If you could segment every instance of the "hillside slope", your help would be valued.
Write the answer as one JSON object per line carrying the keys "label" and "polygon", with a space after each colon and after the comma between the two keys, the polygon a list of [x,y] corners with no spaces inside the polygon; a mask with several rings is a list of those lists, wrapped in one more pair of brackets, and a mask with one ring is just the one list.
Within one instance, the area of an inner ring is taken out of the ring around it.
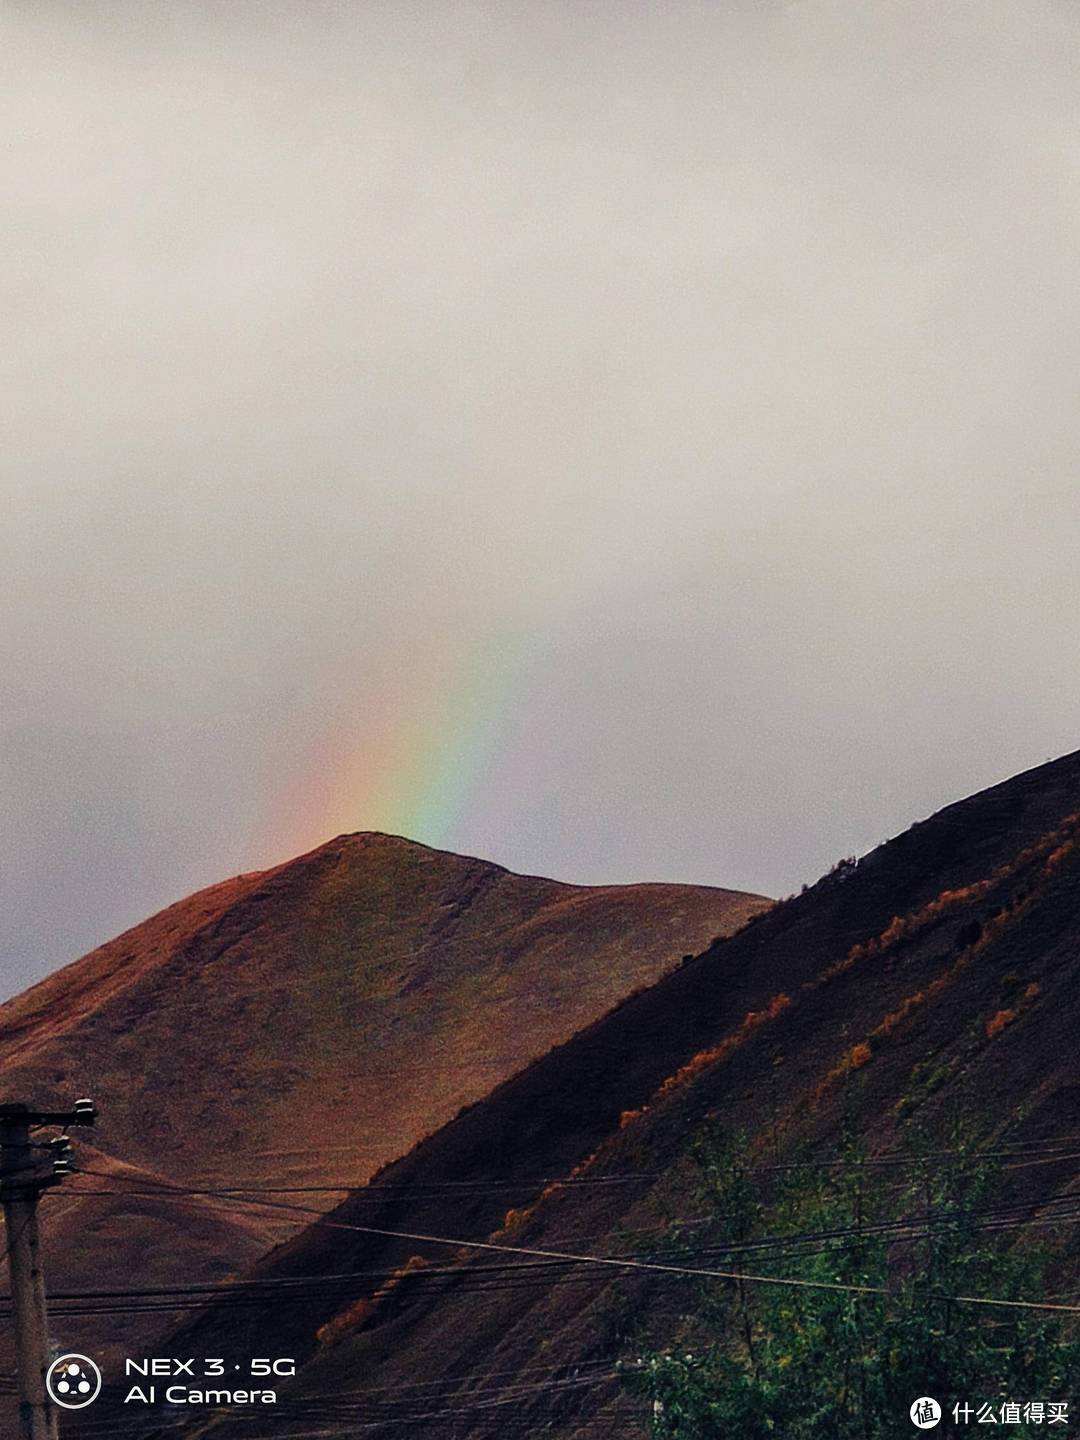
{"label": "hillside slope", "polygon": [[[934,1131],[965,1115],[986,1144],[1039,1148],[1035,1160],[1010,1167],[1006,1199],[1031,1218],[1080,1187],[1080,1053],[1075,1045],[1080,924],[1080,751],[950,807],[686,964],[499,1088],[257,1267],[254,1276],[273,1304],[242,1288],[224,1296],[166,1343],[187,1353],[295,1355],[304,1363],[270,1420],[238,1415],[141,1433],[232,1440],[254,1435],[449,1435],[489,1440],[508,1435],[602,1436],[643,1433],[642,1407],[621,1395],[612,1368],[654,1316],[676,1317],[692,1297],[685,1280],[599,1264],[595,1260],[656,1255],[672,1215],[693,1215],[692,1140],[710,1114],[749,1132],[754,1149],[779,1164],[809,1144],[819,1155],[835,1155],[843,1114],[853,1114],[872,1152],[888,1151],[913,1121]],[[1066,1292],[1077,1258],[1071,1227],[1063,1233],[1058,1280]],[[707,1227],[691,1263],[710,1263]]]}
{"label": "hillside slope", "polygon": [[[0,1092],[44,1106],[92,1094],[101,1116],[80,1202],[71,1183],[44,1203],[51,1284],[77,1287],[96,1266],[99,1282],[136,1274],[166,1283],[217,1278],[239,1269],[373,1173],[504,1079],[676,963],[680,955],[737,926],[769,902],[732,891],[672,885],[577,887],[532,877],[381,834],[345,835],[286,865],[228,881],[178,903],[0,1007]],[[265,1184],[306,1189],[303,1211],[269,1205],[232,1215],[211,1197],[195,1197],[181,1214],[148,1196],[126,1198],[136,1172],[146,1188],[176,1182],[203,1189]],[[67,1343],[97,1344],[104,1327],[86,1322],[65,1331]]]}

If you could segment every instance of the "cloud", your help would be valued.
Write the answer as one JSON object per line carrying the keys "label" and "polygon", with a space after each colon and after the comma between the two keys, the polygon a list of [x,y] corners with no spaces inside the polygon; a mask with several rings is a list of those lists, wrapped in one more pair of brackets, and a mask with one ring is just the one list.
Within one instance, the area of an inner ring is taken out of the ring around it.
{"label": "cloud", "polygon": [[[379,713],[375,676],[512,630],[533,659],[476,802],[449,836],[459,847],[571,879],[690,878],[783,891],[956,794],[1076,744],[1080,687],[1067,663],[1076,604],[1079,297],[1073,276],[1080,147],[1074,96],[1080,25],[1074,8],[1046,3],[697,5],[234,4],[41,4],[8,10],[3,54],[6,219],[0,278],[5,317],[0,644],[9,780],[0,866],[23,877],[6,904],[10,989],[192,886],[316,842],[315,821],[275,831],[279,792],[301,785],[314,748],[355,713],[357,750],[396,719]],[[89,821],[81,831],[67,809],[74,786]]]}

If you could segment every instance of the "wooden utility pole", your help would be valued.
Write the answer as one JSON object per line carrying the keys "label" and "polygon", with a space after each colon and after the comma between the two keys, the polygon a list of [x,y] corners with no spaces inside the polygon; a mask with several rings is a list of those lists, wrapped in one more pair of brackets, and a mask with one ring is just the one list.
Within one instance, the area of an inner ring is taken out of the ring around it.
{"label": "wooden utility pole", "polygon": [[63,1157],[65,1141],[56,1141],[53,1147],[32,1144],[31,1128],[44,1125],[94,1124],[95,1112],[91,1102],[81,1100],[72,1112],[35,1112],[22,1103],[0,1105],[0,1192],[5,1222],[4,1240],[10,1278],[19,1401],[20,1440],[58,1440],[58,1414],[46,1388],[46,1372],[50,1363],[47,1313],[37,1214],[38,1201],[43,1190],[58,1182],[68,1167],[66,1159],[58,1158],[50,1163],[45,1154],[52,1147],[54,1156]]}
{"label": "wooden utility pole", "polygon": [[57,1414],[46,1392],[45,1373],[49,1365],[47,1322],[43,1275],[41,1270],[37,1210],[40,1191],[37,1181],[42,1167],[34,1164],[34,1152],[30,1149],[29,1106],[7,1105],[0,1107],[0,1184],[5,1222],[5,1234],[13,1312],[21,1440],[58,1440]]}

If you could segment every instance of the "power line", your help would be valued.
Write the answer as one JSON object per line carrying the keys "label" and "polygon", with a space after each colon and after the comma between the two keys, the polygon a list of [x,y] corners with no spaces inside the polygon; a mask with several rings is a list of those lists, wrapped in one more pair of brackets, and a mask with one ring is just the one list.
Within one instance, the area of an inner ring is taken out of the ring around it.
{"label": "power line", "polygon": [[[317,1223],[334,1228],[354,1229],[359,1228],[331,1219],[333,1212],[324,1212],[316,1208],[278,1200],[265,1200],[256,1197],[263,1194],[274,1195],[285,1193],[275,1188],[241,1190],[230,1187],[217,1189],[195,1189],[162,1182],[152,1182],[157,1188],[150,1190],[74,1190],[73,1194],[85,1197],[106,1196],[121,1198],[185,1199],[196,1195],[227,1200],[233,1204],[285,1210],[315,1216]],[[986,1207],[976,1210],[961,1206],[932,1208],[924,1213],[928,1220],[958,1220],[974,1215],[999,1215],[1047,1208],[1053,1205],[1069,1205],[1080,1202],[1080,1196],[1066,1194],[1041,1202],[1019,1202],[1013,1205]],[[672,1218],[657,1229],[709,1223],[710,1217]],[[113,1176],[107,1172],[79,1169],[75,1173],[113,1180],[128,1180],[127,1176]],[[909,1224],[910,1220],[884,1222],[884,1228]],[[147,1183],[132,1176],[130,1184]],[[860,1233],[869,1233],[872,1227],[859,1227]],[[1045,1163],[1040,1159],[1029,1163]]]}
{"label": "power line", "polygon": [[[1080,1217],[1080,1197],[1064,1196],[1041,1207],[1045,1213],[1031,1217],[1029,1204],[936,1211],[880,1223],[801,1231],[740,1242],[716,1243],[709,1245],[678,1244],[675,1252],[685,1257],[756,1256],[803,1259],[834,1251],[848,1244],[878,1241],[889,1244],[921,1239],[941,1226],[963,1222],[979,1229],[995,1230],[1068,1223]],[[274,1277],[212,1284],[135,1289],[53,1292],[56,1311],[71,1315],[145,1312],[183,1308],[215,1301],[229,1305],[257,1306],[272,1297],[329,1298],[355,1290],[359,1281],[383,1281],[399,1276],[400,1269],[378,1269],[305,1276]],[[469,1267],[432,1265],[409,1275],[411,1288],[436,1288],[433,1283],[450,1277],[479,1289],[504,1279],[532,1284],[538,1279],[550,1284],[552,1273],[565,1269],[571,1261],[538,1260]],[[699,1220],[670,1222],[677,1228],[715,1223],[715,1216]],[[606,1255],[605,1259],[622,1263],[642,1256]],[[627,1236],[656,1233],[653,1229],[618,1232]],[[661,1253],[671,1255],[670,1244]]]}
{"label": "power line", "polygon": [[[434,1245],[507,1254],[582,1265],[698,1277],[708,1279],[727,1279],[758,1284],[862,1294],[889,1294],[885,1287],[863,1286],[793,1277],[770,1276],[705,1267],[682,1266],[673,1263],[627,1256],[603,1256],[508,1244],[504,1242],[465,1239],[330,1220],[319,1212],[283,1201],[249,1200],[234,1195],[234,1203],[314,1213],[314,1224],[356,1233]],[[1080,1306],[1065,1306],[1043,1302],[942,1295],[940,1299],[960,1303],[1080,1313]],[[890,1229],[897,1239],[922,1238],[904,1234],[899,1227],[911,1222],[896,1221],[877,1228],[879,1233]],[[1013,1214],[1024,1207],[999,1207],[998,1214]],[[166,1191],[179,1189],[165,1185]]]}
{"label": "power line", "polygon": [[[651,1171],[622,1172],[612,1175],[569,1174],[451,1180],[386,1182],[357,1176],[310,1185],[275,1185],[262,1180],[243,1182],[230,1178],[227,1186],[211,1180],[181,1187],[188,1196],[213,1196],[231,1192],[279,1194],[349,1194],[353,1202],[364,1199],[367,1194],[381,1199],[384,1194],[407,1193],[411,1196],[482,1193],[554,1186],[565,1189],[615,1188],[664,1178],[667,1172]],[[853,1160],[845,1158],[752,1164],[743,1167],[748,1175],[852,1167],[906,1169],[972,1152],[947,1148],[926,1151],[917,1156],[886,1152]],[[1001,1168],[1010,1170],[1080,1159],[1079,1136],[1048,1141],[1015,1142],[1001,1149],[987,1148],[976,1152],[982,1159],[1007,1161]],[[150,1175],[130,1175],[79,1167],[79,1173],[123,1182],[171,1185]]]}

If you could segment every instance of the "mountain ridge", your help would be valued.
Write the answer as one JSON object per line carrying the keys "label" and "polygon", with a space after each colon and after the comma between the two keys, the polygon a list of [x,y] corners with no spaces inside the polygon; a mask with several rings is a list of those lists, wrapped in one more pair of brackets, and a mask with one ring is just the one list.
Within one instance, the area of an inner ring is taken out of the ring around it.
{"label": "mountain ridge", "polygon": [[[261,1283],[353,1272],[401,1278],[384,1299],[377,1279],[294,1299],[287,1308],[236,1310],[225,1296],[175,1332],[174,1343],[227,1354],[258,1341],[305,1362],[275,1420],[275,1435],[299,1434],[348,1375],[363,1374],[374,1398],[350,1412],[375,1437],[430,1433],[401,1401],[390,1418],[375,1396],[407,1391],[417,1370],[452,1394],[486,1395],[488,1372],[518,1373],[544,1366],[566,1376],[619,1353],[621,1313],[678,1317],[678,1283],[647,1278],[613,1287],[609,1271],[573,1265],[529,1286],[509,1272],[501,1289],[483,1281],[493,1245],[508,1265],[526,1264],[528,1254],[597,1254],[687,1208],[693,1189],[691,1141],[712,1114],[782,1162],[805,1152],[832,1155],[853,1111],[871,1153],[886,1152],[912,1123],[944,1133],[955,1114],[968,1114],[985,1135],[1021,1145],[1044,1143],[1080,1122],[1080,1066],[1073,981],[1080,958],[1080,751],[948,806],[708,949],[502,1084],[342,1202],[328,1220],[292,1238],[251,1272]],[[481,1402],[457,1410],[454,1436],[493,1440],[507,1425],[594,1440],[611,1433],[613,1405],[623,1433],[643,1433],[641,1409],[630,1413],[610,1377],[593,1393],[519,1400],[498,1422]],[[1076,1156],[1059,1150],[1005,1180],[1005,1198],[1032,1216],[1080,1186]],[[1075,1235],[1060,1238],[1059,1280],[1080,1270]],[[227,1440],[245,1433],[243,1424],[225,1418],[191,1433]]]}

